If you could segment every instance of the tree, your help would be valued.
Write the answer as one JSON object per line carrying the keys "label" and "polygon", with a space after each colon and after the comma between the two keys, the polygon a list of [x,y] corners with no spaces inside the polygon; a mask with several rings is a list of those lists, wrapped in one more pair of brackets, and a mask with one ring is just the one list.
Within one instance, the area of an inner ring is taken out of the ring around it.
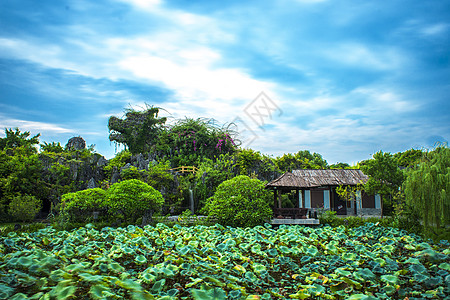
{"label": "tree", "polygon": [[198,119],[186,118],[176,122],[167,129],[163,134],[158,145],[158,150],[171,157],[174,165],[178,165],[178,162],[195,165],[204,158],[208,158],[212,159],[221,154],[232,153],[236,150],[237,146],[233,138],[234,133],[230,130],[229,126],[217,126],[215,119],[196,118]]}
{"label": "tree", "polygon": [[152,106],[143,111],[138,111],[131,109],[126,110],[125,118],[121,119],[114,116],[110,116],[108,124],[108,128],[110,132],[109,138],[110,140],[120,144],[124,144],[132,154],[145,153],[151,151],[156,146],[159,135],[163,129],[163,126],[168,119],[164,117],[158,117],[158,115],[160,108]]}
{"label": "tree", "polygon": [[[364,190],[369,194],[380,194],[383,198],[383,211],[390,213],[392,210],[392,196],[397,193],[403,182],[404,177],[402,171],[398,168],[396,158],[388,152],[379,151],[374,154],[372,159],[361,162],[360,167],[364,174],[369,176],[368,180],[364,185]],[[391,201],[387,202],[388,196]]]}
{"label": "tree", "polygon": [[449,227],[450,223],[450,150],[448,146],[440,146],[432,151],[424,153],[423,160],[419,165],[408,172],[404,185],[404,189],[407,204],[412,208],[420,215],[423,222],[425,233],[436,238],[450,239]]}
{"label": "tree", "polygon": [[157,191],[152,187],[142,181],[135,179],[126,180],[113,184],[107,191],[106,195],[109,212],[113,215],[117,215],[121,216],[126,220],[134,220],[140,216],[150,214],[150,218],[153,211],[160,209],[164,202],[164,199],[159,191]]}
{"label": "tree", "polygon": [[422,159],[423,154],[423,150],[411,149],[410,149],[403,152],[399,152],[394,154],[394,157],[397,161],[397,165],[404,168],[413,167],[420,163]]}
{"label": "tree", "polygon": [[374,154],[372,159],[361,162],[360,167],[364,174],[369,176],[369,180],[364,186],[365,191],[370,194],[392,195],[397,192],[403,181],[403,173],[398,167],[395,158],[388,152],[379,151]]}
{"label": "tree", "polygon": [[21,196],[25,196],[29,195],[39,197],[42,192],[43,183],[40,177],[40,173],[42,166],[38,158],[36,146],[39,142],[39,134],[30,138],[30,132],[25,132],[21,133],[19,129],[15,127],[15,130],[5,128],[6,138],[0,138],[0,215],[6,214],[6,209],[14,197]]}
{"label": "tree", "polygon": [[33,154],[37,153],[37,148],[34,146],[39,144],[39,139],[40,133],[30,138],[30,132],[27,131],[22,133],[20,132],[19,128],[15,128],[14,130],[5,128],[5,138],[0,138],[0,150],[6,150],[8,149],[13,150],[18,148],[22,148],[24,150],[28,153]]}
{"label": "tree", "polygon": [[270,201],[270,194],[265,188],[263,182],[257,179],[253,179],[245,175],[241,175],[225,181],[218,186],[214,196],[208,199],[208,203],[205,206],[204,210],[209,216],[216,217],[220,224],[232,226],[253,226],[262,224],[272,216],[272,212],[269,205]]}
{"label": "tree", "polygon": [[276,159],[275,162],[278,168],[283,172],[292,172],[292,170],[301,169],[324,169],[328,167],[328,163],[320,154],[316,153],[311,153],[307,150],[301,150],[294,154],[289,153],[282,156]]}

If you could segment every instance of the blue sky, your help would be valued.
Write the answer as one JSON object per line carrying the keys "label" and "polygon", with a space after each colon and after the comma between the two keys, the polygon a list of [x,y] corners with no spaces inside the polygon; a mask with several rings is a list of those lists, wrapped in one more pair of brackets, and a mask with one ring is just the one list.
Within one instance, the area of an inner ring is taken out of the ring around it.
{"label": "blue sky", "polygon": [[115,148],[108,138],[107,120],[111,115],[122,116],[125,108],[143,108],[147,104],[163,107],[172,118],[214,118],[221,124],[234,122],[240,132],[243,145],[273,156],[305,150],[321,153],[329,163],[342,162],[352,163],[369,158],[378,150],[392,153],[413,148],[431,147],[435,142],[447,142],[450,135],[450,1],[434,0],[426,1],[406,0],[402,1],[310,0],[250,1],[76,0],[1,0],[0,5],[0,128],[18,127],[23,131],[41,134],[41,141],[57,141],[64,145],[71,136],[81,136],[99,152],[109,158],[114,156]]}

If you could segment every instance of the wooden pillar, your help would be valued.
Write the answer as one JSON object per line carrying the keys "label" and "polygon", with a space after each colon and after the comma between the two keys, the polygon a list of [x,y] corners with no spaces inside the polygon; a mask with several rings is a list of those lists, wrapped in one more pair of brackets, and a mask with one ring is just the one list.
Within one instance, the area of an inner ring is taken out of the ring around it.
{"label": "wooden pillar", "polygon": [[275,187],[274,192],[274,208],[277,208],[277,195],[278,191]]}
{"label": "wooden pillar", "polygon": [[296,189],[295,200],[295,208],[299,208],[299,189]]}
{"label": "wooden pillar", "polygon": [[282,197],[282,192],[280,189],[280,193],[278,195],[278,208],[282,208],[281,197],[282,199],[281,195]]}

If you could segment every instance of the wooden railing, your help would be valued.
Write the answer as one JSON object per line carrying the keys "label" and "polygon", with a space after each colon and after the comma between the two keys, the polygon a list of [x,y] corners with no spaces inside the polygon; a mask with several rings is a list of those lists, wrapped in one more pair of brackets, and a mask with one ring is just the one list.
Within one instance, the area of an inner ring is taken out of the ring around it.
{"label": "wooden railing", "polygon": [[169,169],[169,171],[173,171],[177,173],[183,173],[181,174],[190,173],[195,174],[199,169],[194,166],[180,166],[180,167]]}
{"label": "wooden railing", "polygon": [[300,219],[305,218],[306,218],[308,210],[307,208],[273,208],[274,218]]}

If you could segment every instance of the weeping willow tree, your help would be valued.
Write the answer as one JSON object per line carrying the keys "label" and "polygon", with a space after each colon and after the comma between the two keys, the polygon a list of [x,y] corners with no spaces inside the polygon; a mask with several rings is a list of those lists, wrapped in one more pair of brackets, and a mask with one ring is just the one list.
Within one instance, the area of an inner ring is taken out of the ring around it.
{"label": "weeping willow tree", "polygon": [[407,203],[421,216],[425,232],[429,237],[450,239],[450,149],[447,145],[443,145],[436,148],[432,151],[424,153],[423,161],[413,169],[408,172],[407,178],[404,184],[404,190]]}

